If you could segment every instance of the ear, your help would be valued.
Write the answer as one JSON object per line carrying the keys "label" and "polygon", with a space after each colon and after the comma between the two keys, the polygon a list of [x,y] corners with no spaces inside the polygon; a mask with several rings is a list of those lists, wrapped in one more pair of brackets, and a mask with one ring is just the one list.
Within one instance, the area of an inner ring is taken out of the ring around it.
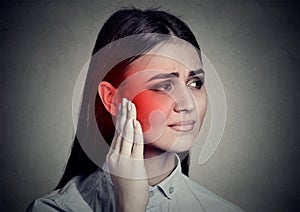
{"label": "ear", "polygon": [[117,105],[114,101],[113,103],[115,92],[116,94],[116,88],[113,87],[109,82],[103,81],[98,85],[98,93],[101,99],[103,104],[108,112],[112,114],[114,116],[116,116],[117,112]]}

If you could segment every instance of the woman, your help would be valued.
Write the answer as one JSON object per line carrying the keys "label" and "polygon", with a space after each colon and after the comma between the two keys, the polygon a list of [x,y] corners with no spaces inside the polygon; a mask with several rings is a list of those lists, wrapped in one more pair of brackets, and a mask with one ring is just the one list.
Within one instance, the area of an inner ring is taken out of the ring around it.
{"label": "woman", "polygon": [[[73,147],[65,172],[55,191],[44,197],[36,200],[29,206],[28,211],[184,211],[239,211],[239,208],[212,193],[188,178],[188,155],[183,154],[184,159],[181,163],[177,153],[188,153],[198,134],[206,111],[207,97],[204,85],[204,74],[199,46],[193,34],[185,23],[176,17],[166,12],[154,10],[123,9],[116,12],[107,20],[99,34],[93,51],[93,55],[86,79]],[[104,165],[100,168],[97,158],[99,154],[99,148],[95,148],[94,143],[99,141],[96,136],[99,131],[105,140],[110,146]],[[94,117],[98,126],[96,131],[92,126]]]}

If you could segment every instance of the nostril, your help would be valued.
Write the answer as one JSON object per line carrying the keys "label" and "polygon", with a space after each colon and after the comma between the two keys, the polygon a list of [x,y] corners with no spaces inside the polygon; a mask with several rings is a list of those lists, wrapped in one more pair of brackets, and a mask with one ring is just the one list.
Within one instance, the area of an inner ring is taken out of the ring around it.
{"label": "nostril", "polygon": [[182,105],[176,104],[176,106],[174,108],[175,112],[181,112],[190,111],[194,109],[195,108],[192,104],[188,105]]}
{"label": "nostril", "polygon": [[194,110],[196,107],[196,105],[193,94],[186,86],[183,82],[180,81],[180,83],[178,87],[177,88],[176,92],[172,93],[172,97],[174,101],[174,111],[177,112],[181,112]]}
{"label": "nostril", "polygon": [[174,111],[177,112],[181,112],[190,111],[194,109],[195,109],[195,103],[193,98],[191,97],[187,98],[183,98],[175,102]]}

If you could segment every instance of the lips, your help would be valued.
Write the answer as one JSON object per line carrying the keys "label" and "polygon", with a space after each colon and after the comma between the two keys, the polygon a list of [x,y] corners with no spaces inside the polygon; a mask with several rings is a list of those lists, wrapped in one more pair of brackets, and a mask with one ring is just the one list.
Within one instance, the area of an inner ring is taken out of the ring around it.
{"label": "lips", "polygon": [[167,125],[171,128],[176,131],[183,132],[187,132],[193,130],[195,122],[194,120],[188,120],[186,121],[180,121],[169,125]]}

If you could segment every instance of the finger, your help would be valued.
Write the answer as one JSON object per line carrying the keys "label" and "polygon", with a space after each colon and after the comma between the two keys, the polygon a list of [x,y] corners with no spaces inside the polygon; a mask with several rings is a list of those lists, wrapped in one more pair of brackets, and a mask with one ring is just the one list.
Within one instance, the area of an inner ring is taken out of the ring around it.
{"label": "finger", "polygon": [[[115,131],[114,136],[111,143],[110,147],[110,151],[116,149],[116,144],[117,142],[120,138],[120,130],[121,128],[119,118],[120,120],[121,112],[121,107],[122,107],[121,103],[120,104],[119,102],[118,109],[115,125]],[[119,152],[119,149],[115,150]]]}
{"label": "finger", "polygon": [[111,154],[112,152],[117,153],[119,154],[121,146],[122,138],[122,136],[116,131],[115,130],[115,134],[110,147],[109,153]]}
{"label": "finger", "polygon": [[123,134],[122,144],[120,152],[121,154],[127,157],[130,157],[132,149],[133,137],[133,131],[132,118],[134,114],[132,110],[133,110],[132,103],[129,101],[127,101],[127,117],[125,125],[123,131],[122,130]]}
{"label": "finger", "polygon": [[130,112],[128,113],[129,117],[129,119],[136,119],[137,114],[135,104],[133,102],[129,101],[130,105]]}
{"label": "finger", "polygon": [[113,151],[117,153],[120,153],[121,146],[122,140],[122,136],[124,128],[124,124],[126,119],[127,114],[126,111],[127,110],[126,103],[126,99],[123,98],[122,102],[120,104],[119,102],[118,111],[116,122],[116,128],[113,140],[113,146],[111,146]]}
{"label": "finger", "polygon": [[135,119],[133,120],[134,132],[134,136],[132,152],[132,158],[137,159],[143,159],[144,148],[144,144],[142,130],[140,123]]}
{"label": "finger", "polygon": [[119,120],[118,130],[120,134],[122,134],[122,130],[124,127],[126,122],[127,116],[127,99],[123,98],[122,100],[120,113]]}
{"label": "finger", "polygon": [[123,132],[123,137],[128,140],[132,141],[133,137],[133,119],[136,119],[136,109],[134,105],[131,101],[127,101],[127,118],[125,124],[125,125],[122,132]]}

